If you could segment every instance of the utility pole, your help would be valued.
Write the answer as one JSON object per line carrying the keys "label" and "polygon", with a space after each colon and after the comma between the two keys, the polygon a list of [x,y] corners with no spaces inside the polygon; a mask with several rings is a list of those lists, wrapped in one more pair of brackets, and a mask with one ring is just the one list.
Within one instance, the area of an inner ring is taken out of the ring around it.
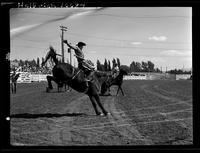
{"label": "utility pole", "polygon": [[64,36],[64,31],[67,31],[67,27],[61,26],[60,27],[62,32],[61,35],[61,45],[62,57],[62,61],[64,64],[64,42],[63,44]]}
{"label": "utility pole", "polygon": [[70,53],[70,65],[72,65],[72,61],[71,52],[71,48],[68,48],[68,53]]}

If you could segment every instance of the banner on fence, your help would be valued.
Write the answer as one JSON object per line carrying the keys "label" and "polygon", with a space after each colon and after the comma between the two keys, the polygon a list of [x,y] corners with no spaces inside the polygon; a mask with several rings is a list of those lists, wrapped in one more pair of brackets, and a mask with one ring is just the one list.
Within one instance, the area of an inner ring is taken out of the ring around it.
{"label": "banner on fence", "polygon": [[33,74],[26,72],[19,72],[20,74],[19,79],[18,77],[17,83],[27,83],[36,82],[47,81],[46,78],[46,76],[49,74]]}

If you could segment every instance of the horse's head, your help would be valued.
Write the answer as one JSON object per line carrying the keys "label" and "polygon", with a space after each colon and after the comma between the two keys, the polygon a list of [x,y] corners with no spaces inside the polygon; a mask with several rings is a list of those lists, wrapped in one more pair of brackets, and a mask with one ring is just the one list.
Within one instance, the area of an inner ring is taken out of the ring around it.
{"label": "horse's head", "polygon": [[121,68],[119,74],[124,75],[128,75],[128,72],[126,70],[122,69]]}

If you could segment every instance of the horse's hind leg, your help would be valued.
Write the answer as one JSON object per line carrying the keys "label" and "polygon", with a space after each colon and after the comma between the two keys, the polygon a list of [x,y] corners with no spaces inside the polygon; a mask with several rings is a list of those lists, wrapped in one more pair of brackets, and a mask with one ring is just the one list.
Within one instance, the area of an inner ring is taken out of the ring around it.
{"label": "horse's hind leg", "polygon": [[118,86],[118,89],[116,95],[117,97],[120,87],[121,86]]}
{"label": "horse's hind leg", "polygon": [[90,99],[94,108],[96,115],[100,115],[101,114],[98,110],[96,105],[94,96],[89,96]]}

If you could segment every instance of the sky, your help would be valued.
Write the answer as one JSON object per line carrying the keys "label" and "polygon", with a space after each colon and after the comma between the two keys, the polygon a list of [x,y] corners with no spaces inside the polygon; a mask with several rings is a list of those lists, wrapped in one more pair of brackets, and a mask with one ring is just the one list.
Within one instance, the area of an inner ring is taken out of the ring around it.
{"label": "sky", "polygon": [[[86,59],[90,59],[95,65],[98,58],[103,65],[105,59],[112,61],[113,58],[119,58],[122,65],[130,65],[132,61],[139,62],[145,62],[150,61],[154,63],[155,67],[169,70],[172,69],[192,68],[192,7],[116,7],[106,8],[90,7],[88,8],[12,8],[10,11],[10,39],[11,51],[10,56],[11,60],[17,59],[30,60],[45,57],[48,50],[49,45],[51,45],[56,49],[57,53],[61,53],[61,34],[60,25],[64,26],[68,28],[64,33],[64,39],[66,39],[73,45],[80,41],[87,43],[83,50]],[[67,53],[67,47],[65,44],[65,61],[69,60],[69,53]],[[72,55],[72,62],[77,66],[76,58]]]}

